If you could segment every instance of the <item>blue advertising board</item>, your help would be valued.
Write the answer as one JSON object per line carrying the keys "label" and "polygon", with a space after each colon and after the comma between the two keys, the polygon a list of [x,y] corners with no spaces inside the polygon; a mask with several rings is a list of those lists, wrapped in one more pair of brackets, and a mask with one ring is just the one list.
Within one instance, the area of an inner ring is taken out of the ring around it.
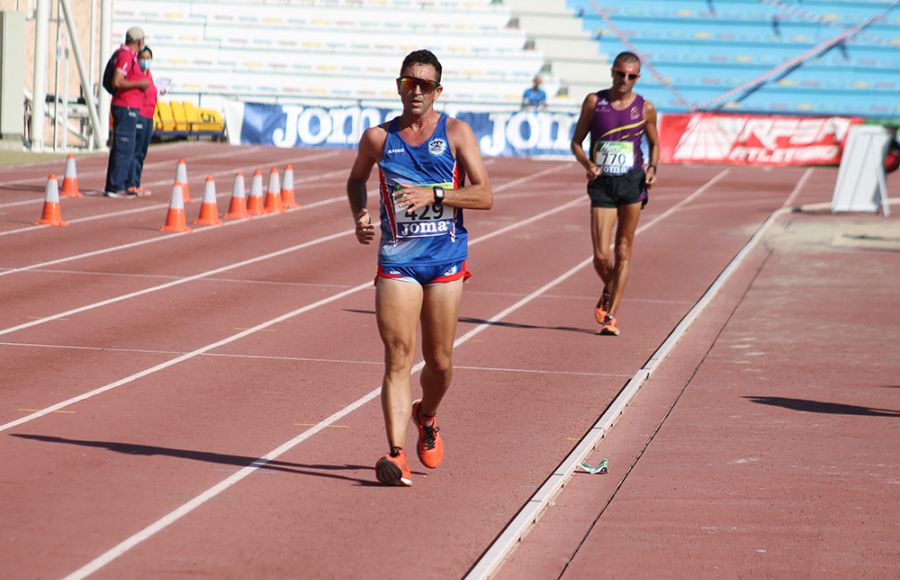
{"label": "blue advertising board", "polygon": [[[401,113],[399,109],[353,106],[323,106],[244,103],[239,143],[271,145],[284,148],[309,147],[356,148],[363,130],[382,123]],[[447,114],[466,122],[474,131],[484,156],[568,156],[570,143],[577,117],[576,113],[537,111],[509,111],[475,112],[459,110],[446,110]]]}

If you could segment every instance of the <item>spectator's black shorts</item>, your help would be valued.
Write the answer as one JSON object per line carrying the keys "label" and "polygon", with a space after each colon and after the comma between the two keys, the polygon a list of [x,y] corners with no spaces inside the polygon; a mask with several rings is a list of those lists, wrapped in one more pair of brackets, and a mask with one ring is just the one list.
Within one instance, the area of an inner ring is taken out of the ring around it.
{"label": "spectator's black shorts", "polygon": [[642,203],[642,208],[648,203],[648,193],[645,181],[645,172],[643,168],[638,167],[620,176],[609,176],[603,175],[588,183],[587,192],[591,202],[591,207],[600,208],[615,208],[625,205]]}

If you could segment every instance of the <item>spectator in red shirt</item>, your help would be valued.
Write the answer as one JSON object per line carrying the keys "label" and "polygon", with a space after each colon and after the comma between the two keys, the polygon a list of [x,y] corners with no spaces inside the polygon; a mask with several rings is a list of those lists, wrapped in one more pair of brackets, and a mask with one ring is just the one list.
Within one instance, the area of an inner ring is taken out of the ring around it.
{"label": "spectator in red shirt", "polygon": [[141,179],[143,166],[153,132],[154,117],[158,96],[158,92],[150,69],[153,57],[153,53],[149,46],[143,46],[138,55],[138,61],[139,67],[144,76],[149,82],[149,86],[144,92],[144,100],[139,112],[136,129],[135,148],[134,155],[126,185],[126,190],[129,195],[145,196],[150,195],[150,191],[141,186]]}
{"label": "spectator in red shirt", "polygon": [[150,82],[144,76],[139,68],[137,56],[144,44],[144,31],[139,27],[130,27],[126,33],[125,42],[118,50],[115,72],[112,83],[115,90],[111,105],[111,113],[113,124],[113,139],[109,157],[104,195],[108,197],[127,197],[126,183],[131,167],[135,151],[136,127],[140,109],[144,102],[144,91],[150,86]]}

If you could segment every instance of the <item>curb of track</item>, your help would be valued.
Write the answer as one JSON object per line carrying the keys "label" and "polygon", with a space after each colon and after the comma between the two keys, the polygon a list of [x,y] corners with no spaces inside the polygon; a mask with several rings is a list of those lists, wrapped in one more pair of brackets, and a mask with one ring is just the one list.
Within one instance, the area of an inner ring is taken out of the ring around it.
{"label": "curb of track", "polygon": [[763,238],[766,232],[779,217],[794,210],[790,207],[783,207],[773,212],[716,278],[704,294],[635,374],[631,377],[587,433],[531,497],[506,527],[464,576],[465,580],[479,580],[489,578],[498,571],[504,561],[541,517],[553,498],[557,496],[573,475],[577,466],[595,449],[612,428],[641,387],[672,351],[691,325],[718,293],[744,260]]}

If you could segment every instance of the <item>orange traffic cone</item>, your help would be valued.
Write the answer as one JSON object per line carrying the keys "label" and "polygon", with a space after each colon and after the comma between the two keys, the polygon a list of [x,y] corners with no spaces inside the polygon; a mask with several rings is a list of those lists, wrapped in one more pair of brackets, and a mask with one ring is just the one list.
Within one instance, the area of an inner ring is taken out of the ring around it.
{"label": "orange traffic cone", "polygon": [[181,188],[183,195],[183,203],[191,203],[192,201],[189,191],[188,179],[186,166],[186,162],[182,159],[179,159],[176,170],[175,183],[181,186]]}
{"label": "orange traffic cone", "polygon": [[284,179],[281,190],[281,198],[282,204],[285,209],[291,209],[300,207],[295,200],[295,196],[293,178],[293,172],[292,165],[289,164],[284,167]]}
{"label": "orange traffic cone", "polygon": [[204,194],[198,218],[191,223],[197,225],[221,225],[222,223],[218,216],[216,191],[215,186],[215,182],[212,176],[207,176],[205,186]]}
{"label": "orange traffic cone", "polygon": [[227,219],[245,219],[250,217],[247,210],[247,202],[245,194],[245,188],[244,177],[241,172],[237,172],[234,178],[231,199],[228,212],[224,217]]}
{"label": "orange traffic cone", "polygon": [[45,191],[45,200],[43,206],[41,219],[33,222],[38,225],[65,226],[68,224],[62,220],[60,208],[60,199],[56,175],[49,175]]}
{"label": "orange traffic cone", "polygon": [[191,230],[186,224],[183,193],[180,184],[176,183],[173,186],[165,225],[161,229],[162,232],[171,233],[190,232]]}
{"label": "orange traffic cone", "polygon": [[78,198],[83,197],[83,193],[79,191],[77,175],[75,158],[73,154],[69,154],[67,157],[64,179],[62,185],[62,189],[60,193],[60,197],[69,197]]}
{"label": "orange traffic cone", "polygon": [[277,212],[284,213],[285,209],[283,208],[281,198],[280,176],[277,168],[271,168],[264,208],[265,213],[273,213]]}
{"label": "orange traffic cone", "polygon": [[253,174],[247,208],[248,214],[252,216],[259,215],[265,213],[263,209],[262,188],[262,173],[258,168]]}

